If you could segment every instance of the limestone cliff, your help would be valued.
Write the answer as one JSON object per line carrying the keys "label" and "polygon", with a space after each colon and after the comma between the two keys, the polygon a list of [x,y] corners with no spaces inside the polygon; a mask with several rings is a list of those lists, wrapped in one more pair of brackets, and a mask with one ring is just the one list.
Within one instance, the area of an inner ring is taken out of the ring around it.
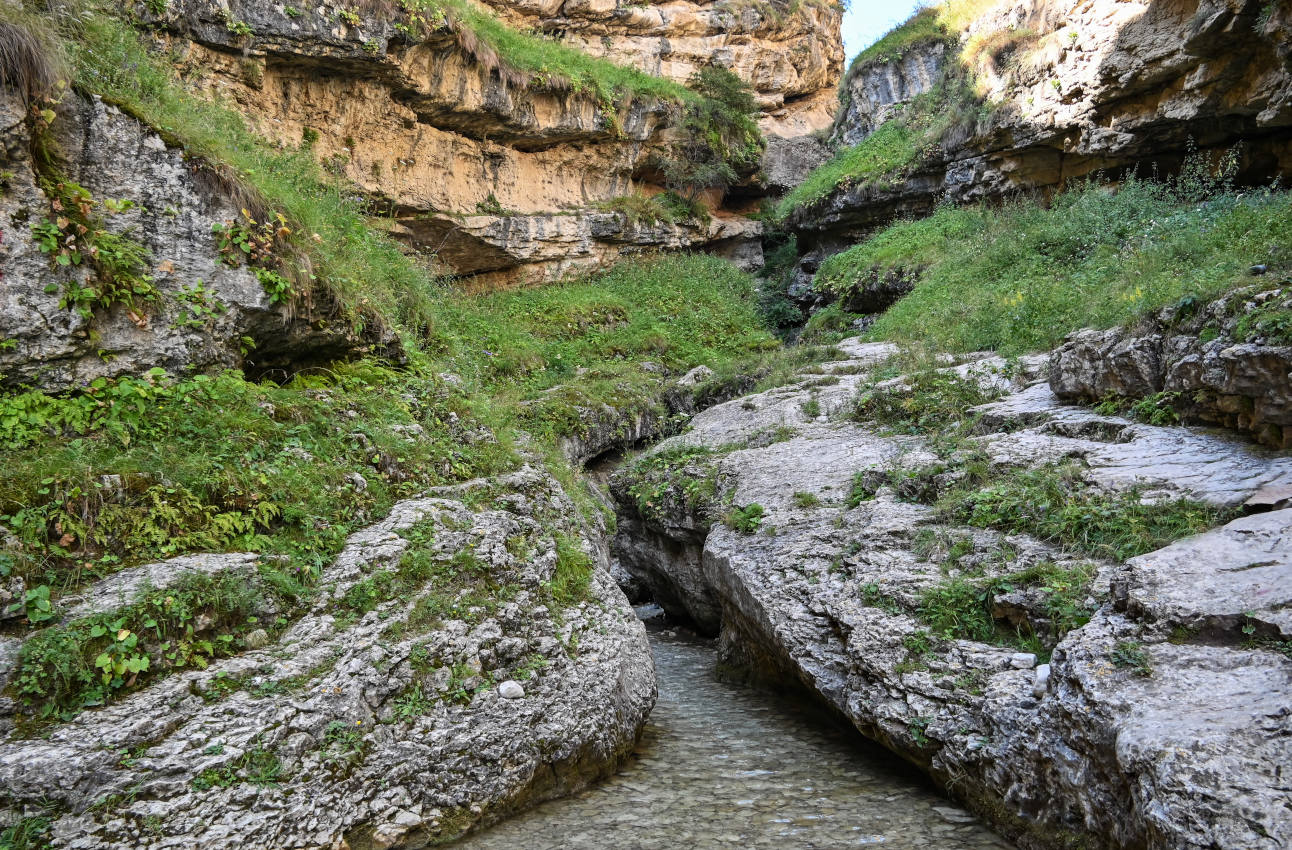
{"label": "limestone cliff", "polygon": [[1070,180],[1098,173],[1110,180],[1131,168],[1172,170],[1191,151],[1235,151],[1239,180],[1263,181],[1292,172],[1292,9],[1282,2],[1191,0],[1068,3],[1051,0],[1007,0],[989,5],[960,30],[939,29],[855,64],[845,79],[834,138],[842,147],[861,143],[919,96],[935,90],[950,74],[971,80],[972,95],[951,107],[965,113],[906,161],[883,173],[859,175],[790,212],[789,223],[811,243],[840,244],[902,215],[923,214],[944,197],[957,202],[1000,198],[1026,191],[1052,192]]}
{"label": "limestone cliff", "polygon": [[[66,389],[103,377],[138,375],[156,367],[177,373],[190,369],[241,367],[257,374],[373,352],[399,359],[400,350],[392,331],[374,317],[349,316],[322,286],[290,299],[271,296],[249,265],[226,262],[213,229],[240,217],[240,204],[247,203],[221,170],[187,155],[138,121],[94,97],[66,96],[51,126],[36,134],[22,100],[0,89],[0,173],[4,173],[0,209],[0,383]],[[64,252],[81,260],[61,266],[57,258]],[[126,279],[130,290],[107,295],[105,287],[120,288]],[[39,164],[53,150],[57,164]],[[103,262],[112,253],[111,273]]]}
{"label": "limestone cliff", "polygon": [[[301,9],[255,0],[224,5],[201,0],[178,0],[152,20],[196,88],[249,116],[262,133],[287,145],[309,144],[317,158],[392,214],[391,233],[481,286],[554,279],[579,269],[600,266],[628,254],[695,247],[723,254],[748,267],[759,265],[758,224],[723,210],[718,196],[712,221],[640,225],[599,210],[599,204],[637,190],[656,193],[647,159],[667,141],[675,113],[658,98],[634,95],[609,103],[605,93],[514,74],[450,25],[423,37],[411,35],[408,14],[380,4],[353,8],[332,4]],[[838,8],[830,3],[801,3],[790,8],[678,3],[643,6],[571,2],[562,4],[493,4],[498,18],[518,30],[539,30],[573,46],[681,83],[706,63],[729,67],[755,88],[766,133],[797,136],[827,126],[842,58]]]}

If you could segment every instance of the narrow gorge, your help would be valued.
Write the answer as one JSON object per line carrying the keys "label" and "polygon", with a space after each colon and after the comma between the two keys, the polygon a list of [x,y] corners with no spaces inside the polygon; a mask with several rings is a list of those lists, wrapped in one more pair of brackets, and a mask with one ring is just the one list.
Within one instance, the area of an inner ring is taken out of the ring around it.
{"label": "narrow gorge", "polygon": [[955,0],[910,9],[905,21],[846,58],[842,33],[859,12],[831,0],[333,0],[301,7],[265,0],[0,0],[0,848],[604,848],[940,847],[970,850],[1280,850],[1292,838],[1292,191],[1292,5],[1283,0]]}

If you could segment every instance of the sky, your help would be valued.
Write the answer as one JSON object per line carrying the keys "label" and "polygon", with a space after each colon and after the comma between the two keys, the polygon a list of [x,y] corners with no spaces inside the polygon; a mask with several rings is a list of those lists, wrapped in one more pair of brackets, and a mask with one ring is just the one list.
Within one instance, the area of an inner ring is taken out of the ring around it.
{"label": "sky", "polygon": [[922,3],[917,0],[851,0],[850,6],[843,19],[842,30],[848,60],[875,41],[891,28],[907,19]]}

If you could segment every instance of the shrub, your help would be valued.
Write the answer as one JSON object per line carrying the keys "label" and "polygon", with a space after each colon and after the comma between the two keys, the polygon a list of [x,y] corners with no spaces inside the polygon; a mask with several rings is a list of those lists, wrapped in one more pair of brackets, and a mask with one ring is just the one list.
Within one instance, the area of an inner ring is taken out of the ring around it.
{"label": "shrub", "polygon": [[906,375],[887,385],[880,384],[862,387],[855,401],[852,416],[856,421],[875,422],[905,433],[926,433],[968,418],[970,408],[995,400],[1004,393],[1000,388],[986,387],[973,377],[962,377],[952,370],[927,368]]}
{"label": "shrub", "polygon": [[764,144],[754,116],[759,112],[750,86],[733,73],[717,66],[705,66],[695,73],[688,84],[698,95],[683,107],[678,136],[667,154],[653,156],[652,163],[661,173],[667,188],[693,204],[705,190],[727,188],[758,167]]}
{"label": "shrub", "polygon": [[726,525],[739,533],[748,535],[756,532],[761,525],[765,515],[765,509],[759,503],[751,503],[744,506],[733,506],[723,518]]}

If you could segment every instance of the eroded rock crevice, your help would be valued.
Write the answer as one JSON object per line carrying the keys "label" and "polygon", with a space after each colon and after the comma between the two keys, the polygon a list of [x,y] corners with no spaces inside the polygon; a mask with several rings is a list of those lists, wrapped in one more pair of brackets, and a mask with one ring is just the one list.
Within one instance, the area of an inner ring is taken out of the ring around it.
{"label": "eroded rock crevice", "polygon": [[[919,436],[905,437],[828,413],[842,410],[889,348],[848,343],[848,360],[822,367],[837,383],[804,374],[797,383],[704,410],[685,434],[666,441],[620,472],[613,488],[621,514],[615,546],[623,565],[669,613],[719,632],[723,661],[771,680],[800,682],[867,736],[926,771],[941,787],[1022,847],[1279,847],[1289,839],[1288,795],[1276,766],[1289,758],[1285,698],[1292,675],[1285,589],[1292,566],[1292,511],[1278,509],[1233,519],[1245,501],[1253,511],[1279,505],[1261,497],[1292,484],[1292,465],[1231,437],[1174,426],[1150,425],[1065,404],[1050,391],[1043,358],[1033,358],[1011,379],[990,358],[961,366],[958,374],[996,387],[1001,399],[979,409],[973,436],[948,460]],[[953,512],[944,498],[966,474],[955,458],[973,456],[1000,484],[978,486],[987,499],[1028,474],[1072,475],[1074,488],[1110,505],[1141,499],[1207,512],[1220,527],[1125,560],[1097,553]],[[780,440],[766,445],[756,438],[770,427],[782,429]],[[975,633],[949,613],[981,623]],[[698,499],[696,481],[715,482]],[[962,593],[974,594],[967,606],[952,603]]]}

